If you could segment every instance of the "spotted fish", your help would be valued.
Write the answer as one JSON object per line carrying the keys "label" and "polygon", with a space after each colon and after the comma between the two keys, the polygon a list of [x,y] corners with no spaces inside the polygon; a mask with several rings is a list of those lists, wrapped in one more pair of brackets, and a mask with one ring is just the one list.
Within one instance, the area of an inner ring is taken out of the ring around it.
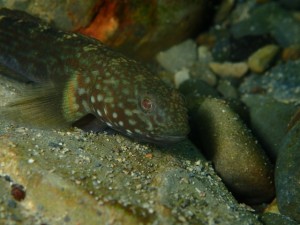
{"label": "spotted fish", "polygon": [[68,126],[88,115],[92,115],[101,126],[105,125],[123,134],[141,141],[164,143],[175,142],[185,138],[189,130],[187,118],[187,112],[182,97],[174,90],[166,86],[160,79],[139,63],[112,50],[97,40],[78,34],[59,30],[40,20],[21,11],[5,9],[0,9],[0,73],[19,80],[29,83],[18,98],[11,102],[2,110],[2,114],[17,121],[47,127]]}

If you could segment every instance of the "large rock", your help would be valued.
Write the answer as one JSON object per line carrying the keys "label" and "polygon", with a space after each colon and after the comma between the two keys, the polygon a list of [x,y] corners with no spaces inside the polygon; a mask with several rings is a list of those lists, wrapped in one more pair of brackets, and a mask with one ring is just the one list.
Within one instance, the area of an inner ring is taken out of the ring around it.
{"label": "large rock", "polygon": [[299,165],[300,159],[300,151],[299,153],[300,145],[299,137],[300,135],[300,122],[298,121],[294,126],[287,134],[284,138],[280,147],[279,153],[276,165],[275,176],[276,189],[278,205],[279,211],[283,214],[290,217],[295,220],[299,223],[300,221],[300,181],[299,183],[300,175],[300,169]]}

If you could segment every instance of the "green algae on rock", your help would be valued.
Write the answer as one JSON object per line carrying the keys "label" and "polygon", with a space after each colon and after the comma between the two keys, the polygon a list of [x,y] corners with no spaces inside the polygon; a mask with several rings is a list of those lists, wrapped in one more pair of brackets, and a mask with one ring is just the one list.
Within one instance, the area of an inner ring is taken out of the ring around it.
{"label": "green algae on rock", "polygon": [[272,165],[257,141],[235,112],[231,109],[227,103],[223,100],[212,98],[207,98],[203,99],[199,99],[198,106],[194,107],[191,117],[194,131],[193,135],[195,140],[199,140],[199,144],[206,155],[212,161],[217,172],[228,187],[232,191],[241,199],[250,203],[257,203],[271,200],[274,195],[273,172]]}
{"label": "green algae on rock", "polygon": [[300,153],[299,151],[300,147],[300,143],[299,139],[300,135],[300,122],[297,122],[284,138],[281,144],[276,164],[275,175],[275,180],[277,197],[278,207],[280,212],[285,215],[290,217],[300,223],[300,184],[299,180],[300,176],[300,169],[299,165],[300,159]]}

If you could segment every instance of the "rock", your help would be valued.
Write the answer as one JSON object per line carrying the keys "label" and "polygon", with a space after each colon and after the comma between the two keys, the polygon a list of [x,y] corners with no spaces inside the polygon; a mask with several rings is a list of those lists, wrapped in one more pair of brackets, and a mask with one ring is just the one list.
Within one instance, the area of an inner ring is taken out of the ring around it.
{"label": "rock", "polygon": [[281,47],[285,47],[289,46],[293,44],[300,44],[300,35],[299,22],[293,17],[291,12],[282,8],[278,3],[274,2],[258,5],[251,11],[249,16],[245,19],[238,23],[234,24],[231,28],[231,33],[234,38],[240,38],[244,36],[253,35],[264,35],[270,33],[276,40]]}
{"label": "rock", "polygon": [[241,93],[245,94],[246,93],[257,93],[259,92],[269,96],[280,102],[287,103],[291,103],[300,104],[300,93],[299,89],[300,83],[300,59],[295,61],[289,61],[285,63],[281,63],[274,67],[265,74],[263,76],[259,75],[252,75],[244,79],[244,81],[241,85],[239,89]]}
{"label": "rock", "polygon": [[281,56],[282,60],[287,61],[292,60],[296,60],[300,59],[300,45],[293,45],[283,49]]}
{"label": "rock", "polygon": [[229,99],[237,99],[239,95],[238,91],[236,87],[233,83],[235,83],[234,82],[228,79],[220,79],[218,83],[218,84],[217,88],[218,92],[222,94],[224,98]]}
{"label": "rock", "polygon": [[270,65],[279,51],[279,47],[275,45],[268,45],[261,48],[251,55],[248,59],[248,65],[251,71],[257,73],[261,73],[265,71]]}
{"label": "rock", "polygon": [[290,217],[300,223],[300,184],[299,180],[300,174],[300,166],[299,168],[300,156],[299,152],[300,144],[299,138],[300,134],[300,123],[298,122],[287,134],[284,138],[280,147],[279,153],[276,164],[275,177],[276,190],[278,206],[280,212],[285,215]]}
{"label": "rock", "polygon": [[288,217],[285,216],[280,214],[272,213],[264,213],[260,218],[264,225],[295,225],[299,224],[295,221],[294,221]]}
{"label": "rock", "polygon": [[178,45],[174,46],[167,50],[163,52],[158,53],[156,57],[157,60],[160,65],[167,70],[171,72],[176,72],[185,67],[186,68],[192,65],[197,59],[197,47],[195,42],[189,39],[182,43]]}
{"label": "rock", "polygon": [[26,0],[16,0],[12,1],[0,1],[0,8],[4,7],[12,9],[16,9],[28,12],[30,14],[37,16],[46,21],[55,23],[59,27],[66,30],[75,30],[88,25],[92,19],[95,14],[95,11],[99,4],[99,0],[85,0],[69,1],[65,0],[57,2],[56,1],[38,0],[32,0],[34,1]]}
{"label": "rock", "polygon": [[294,104],[288,104],[276,101],[273,97],[256,94],[247,94],[242,96],[242,100],[249,109],[250,117],[250,126],[251,128],[262,144],[270,157],[275,160],[279,151],[280,144],[285,135],[286,134],[289,122],[293,114],[296,112],[297,108]]}
{"label": "rock", "polygon": [[194,78],[199,78],[199,79],[204,81],[210,85],[212,86],[216,85],[217,81],[217,77],[216,76],[210,69],[208,65],[213,59],[210,50],[205,46],[199,46],[198,49],[198,61],[197,61],[189,68],[191,76]]}
{"label": "rock", "polygon": [[[215,61],[222,62],[228,61],[233,62],[237,62],[246,61],[250,55],[254,53],[258,49],[266,45],[274,43],[274,39],[268,35],[260,35],[252,36],[254,35],[245,36],[237,38],[234,38],[228,34],[224,37],[219,37],[212,49],[212,53]],[[226,30],[223,32],[227,32]]]}
{"label": "rock", "polygon": [[184,68],[179,71],[175,73],[174,78],[175,87],[178,88],[182,83],[190,78],[189,70],[185,68]]}
{"label": "rock", "polygon": [[[245,208],[238,204],[224,186],[210,165],[190,142],[186,141],[175,146],[158,148],[153,146],[137,144],[119,135],[110,136],[102,134],[85,133],[79,130],[68,131],[44,130],[38,130],[12,126],[1,121],[2,135],[0,139],[1,157],[0,177],[9,176],[10,179],[5,182],[0,178],[1,189],[0,205],[1,211],[0,221],[7,225],[12,220],[9,216],[12,212],[19,216],[18,221],[27,221],[33,218],[37,223],[28,224],[63,224],[67,221],[71,224],[103,224],[109,221],[122,224],[204,224],[220,221],[224,224],[260,224],[255,217]],[[9,184],[11,180],[23,185],[26,190],[26,198],[16,206],[17,210],[11,209],[6,205],[6,200],[11,199]]]}
{"label": "rock", "polygon": [[166,0],[154,1],[150,4],[142,0],[130,1],[128,2],[113,0],[111,1],[99,1],[103,3],[100,7],[94,20],[88,27],[80,30],[83,33],[96,38],[113,47],[116,48],[130,56],[134,56],[139,59],[152,59],[157,53],[183,41],[190,37],[195,35],[207,25],[207,21],[212,14],[212,8],[213,4],[204,0]]}
{"label": "rock", "polygon": [[213,72],[220,76],[221,77],[229,77],[240,78],[245,75],[245,74],[248,70],[248,66],[247,64],[243,62],[235,63],[228,62],[222,63],[213,62],[209,64],[209,66]]}
{"label": "rock", "polygon": [[214,23],[219,23],[226,19],[228,16],[230,12],[234,6],[235,1],[233,0],[224,0],[226,1],[222,1],[220,6],[219,7],[219,8],[214,19]]}
{"label": "rock", "polygon": [[[192,101],[193,103],[193,100],[198,98],[201,97],[211,96],[212,97],[219,97],[220,95],[215,89],[200,79],[198,78],[192,78],[188,80],[187,80],[180,85],[179,88],[180,93],[182,93],[187,101]],[[192,109],[194,105],[191,105],[191,109]]]}
{"label": "rock", "polygon": [[240,119],[238,115],[231,109],[225,101],[213,98],[206,98],[198,101],[198,108],[195,107],[191,115],[191,123],[193,139],[201,148],[205,153],[209,160],[212,160],[214,167],[224,182],[233,193],[241,199],[249,203],[259,203],[271,200],[274,195],[273,173],[272,166],[269,161],[264,152],[256,140]]}
{"label": "rock", "polygon": [[292,10],[299,10],[300,8],[300,2],[297,0],[278,0],[279,3],[285,7]]}

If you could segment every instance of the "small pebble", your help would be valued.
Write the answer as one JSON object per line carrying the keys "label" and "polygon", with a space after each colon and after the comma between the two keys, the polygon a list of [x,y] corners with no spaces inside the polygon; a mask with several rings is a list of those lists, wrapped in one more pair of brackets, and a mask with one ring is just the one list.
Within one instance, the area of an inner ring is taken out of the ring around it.
{"label": "small pebble", "polygon": [[248,70],[248,66],[247,63],[243,62],[234,63],[228,62],[223,63],[211,62],[213,63],[209,63],[209,65],[212,71],[221,77],[229,77],[240,78],[244,76]]}
{"label": "small pebble", "polygon": [[263,73],[270,65],[272,61],[273,61],[279,50],[279,47],[275,45],[268,45],[259,49],[251,55],[248,59],[248,65],[251,71],[255,72],[256,73]]}

